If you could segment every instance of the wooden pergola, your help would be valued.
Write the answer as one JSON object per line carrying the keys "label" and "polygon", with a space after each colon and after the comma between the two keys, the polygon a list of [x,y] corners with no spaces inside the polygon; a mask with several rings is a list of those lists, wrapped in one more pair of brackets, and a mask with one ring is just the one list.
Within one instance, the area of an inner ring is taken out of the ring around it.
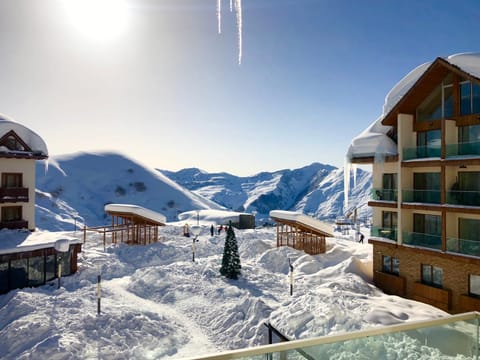
{"label": "wooden pergola", "polygon": [[333,235],[304,222],[292,219],[279,218],[270,216],[276,222],[277,232],[277,247],[284,246],[288,246],[298,250],[301,250],[311,255],[321,254],[326,252],[326,237],[332,237]]}

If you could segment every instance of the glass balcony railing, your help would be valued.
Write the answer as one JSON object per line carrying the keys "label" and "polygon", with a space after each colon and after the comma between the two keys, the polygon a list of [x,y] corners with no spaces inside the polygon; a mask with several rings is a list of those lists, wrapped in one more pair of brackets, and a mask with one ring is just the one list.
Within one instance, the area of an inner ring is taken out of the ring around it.
{"label": "glass balcony railing", "polygon": [[447,242],[446,246],[447,251],[455,253],[480,257],[480,241],[476,240],[472,240],[453,238],[447,238]]}
{"label": "glass balcony railing", "polygon": [[407,245],[417,246],[422,247],[434,249],[441,250],[442,246],[442,241],[440,235],[432,235],[423,233],[411,232],[403,232],[403,243]]}
{"label": "glass balcony railing", "polygon": [[438,146],[418,146],[420,147],[404,148],[403,151],[403,160],[409,160],[423,158],[436,157],[440,157],[441,155],[441,148]]}
{"label": "glass balcony railing", "polygon": [[371,198],[374,200],[389,201],[397,201],[397,190],[395,189],[383,189],[376,188],[372,189],[372,194]]}
{"label": "glass balcony railing", "polygon": [[383,326],[361,331],[278,343],[272,345],[260,346],[198,357],[197,360],[214,360],[237,359],[247,360],[314,359],[395,359],[399,358],[418,359],[479,359],[479,326],[480,314],[475,312],[453,315],[438,319],[408,322],[399,325]]}
{"label": "glass balcony railing", "polygon": [[467,155],[480,156],[480,141],[477,141],[473,142],[466,142],[446,145],[446,155],[447,157]]}
{"label": "glass balcony railing", "polygon": [[440,204],[441,200],[441,194],[440,190],[402,190],[403,202],[414,202],[427,203]]}
{"label": "glass balcony railing", "polygon": [[397,229],[395,228],[387,228],[383,227],[373,226],[371,229],[371,236],[386,238],[392,240],[396,241],[397,239]]}
{"label": "glass balcony railing", "polygon": [[459,205],[476,206],[480,206],[480,191],[469,191],[456,190],[452,191],[448,191],[446,195],[446,201],[448,204]]}

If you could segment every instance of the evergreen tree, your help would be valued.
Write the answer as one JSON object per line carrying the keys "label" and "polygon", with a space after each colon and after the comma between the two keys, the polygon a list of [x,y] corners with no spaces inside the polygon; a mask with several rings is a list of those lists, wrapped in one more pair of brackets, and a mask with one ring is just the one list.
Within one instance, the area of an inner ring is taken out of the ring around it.
{"label": "evergreen tree", "polygon": [[240,275],[241,271],[240,256],[239,256],[237,243],[234,231],[230,222],[227,232],[226,237],[221,269],[220,268],[220,273],[224,276],[230,279],[238,279],[238,275]]}

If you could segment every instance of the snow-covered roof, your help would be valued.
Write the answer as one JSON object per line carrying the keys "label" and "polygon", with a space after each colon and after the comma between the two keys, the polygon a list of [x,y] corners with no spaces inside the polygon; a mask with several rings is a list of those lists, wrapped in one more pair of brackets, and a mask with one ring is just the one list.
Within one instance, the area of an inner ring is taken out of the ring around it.
{"label": "snow-covered roof", "polygon": [[[14,121],[2,114],[0,114],[0,138],[9,132],[14,131],[30,148],[34,154],[37,154],[43,157],[48,157],[48,150],[46,144],[42,138],[37,134],[25,126]],[[7,151],[9,149],[2,148],[2,152]]]}
{"label": "snow-covered roof", "polygon": [[36,250],[55,247],[55,243],[60,240],[68,241],[71,244],[77,244],[82,243],[82,240],[65,233],[57,232],[39,231],[31,232],[27,230],[16,230],[2,229],[0,232],[0,254],[6,254],[17,253]]}
{"label": "snow-covered roof", "polygon": [[333,237],[333,231],[331,225],[299,212],[286,211],[282,210],[273,210],[268,214],[272,219],[283,220],[289,221],[305,225],[309,227],[325,234],[326,236]]}
{"label": "snow-covered roof", "polygon": [[[416,83],[425,72],[432,65],[433,61],[418,66],[401,79],[388,93],[384,102],[382,115],[376,120],[365,130],[353,139],[347,152],[347,159],[367,157],[397,155],[397,146],[393,140],[386,135],[391,128],[382,124],[383,119],[387,116],[405,95]],[[462,53],[448,56],[444,60],[470,75],[480,79],[480,53]]]}
{"label": "snow-covered roof", "polygon": [[104,206],[104,211],[108,213],[125,213],[139,216],[161,224],[166,224],[166,218],[164,215],[149,209],[147,209],[137,205],[127,204],[109,204]]}

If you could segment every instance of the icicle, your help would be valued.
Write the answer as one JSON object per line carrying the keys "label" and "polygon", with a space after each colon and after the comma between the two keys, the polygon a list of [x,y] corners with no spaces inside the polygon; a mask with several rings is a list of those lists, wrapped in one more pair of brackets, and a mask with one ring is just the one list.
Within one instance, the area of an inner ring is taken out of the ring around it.
{"label": "icicle", "polygon": [[350,168],[351,164],[349,160],[349,159],[346,158],[344,164],[344,211],[346,212],[348,209],[349,198],[350,178]]}
{"label": "icicle", "polygon": [[351,169],[353,173],[353,188],[355,189],[357,185],[357,164],[351,164]]}
{"label": "icicle", "polygon": [[230,12],[233,12],[233,0],[230,0]]}
{"label": "icicle", "polygon": [[238,40],[238,64],[241,65],[242,55],[242,5],[241,0],[235,0],[235,6],[237,22]]}
{"label": "icicle", "polygon": [[217,0],[217,9],[216,7],[217,15],[217,20],[218,34],[221,34],[221,0]]}

